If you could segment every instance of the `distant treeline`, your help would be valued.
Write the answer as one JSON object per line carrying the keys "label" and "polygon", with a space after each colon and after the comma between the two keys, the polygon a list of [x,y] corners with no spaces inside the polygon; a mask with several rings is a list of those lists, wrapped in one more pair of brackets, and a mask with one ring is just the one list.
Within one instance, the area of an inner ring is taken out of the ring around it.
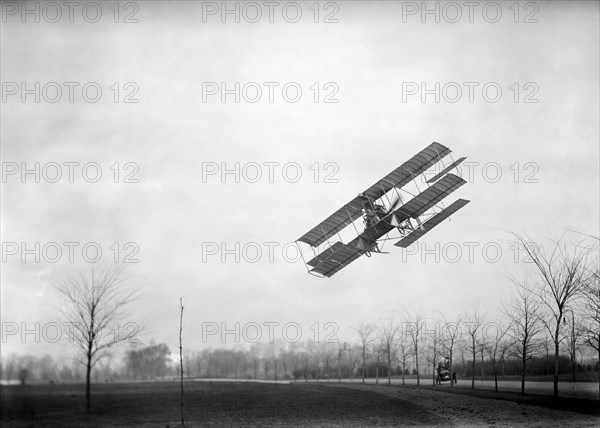
{"label": "distant treeline", "polygon": [[[287,380],[302,380],[362,378],[362,348],[358,345],[306,342],[295,344],[257,344],[246,350],[218,349],[211,348],[200,351],[184,350],[184,375],[189,378],[213,378]],[[94,368],[92,377],[95,382],[107,382],[119,380],[150,380],[170,377],[178,375],[179,366],[166,344],[153,344],[128,350],[120,360],[106,358],[99,366]],[[1,379],[23,382],[82,382],[85,377],[84,367],[75,360],[55,360],[49,355],[38,357],[30,355],[10,355],[1,362]],[[553,360],[544,356],[535,356],[527,364],[527,375],[551,375],[553,371]],[[388,369],[381,359],[378,364],[376,356],[370,352],[365,367],[365,378],[388,377]],[[498,366],[499,377],[521,375],[521,363],[517,358],[509,357],[502,361]],[[453,368],[460,377],[471,377],[473,373],[472,360],[464,357],[465,352],[460,352]],[[392,366],[391,377],[416,374],[412,358],[404,368],[397,362]],[[493,376],[491,362],[484,360],[483,369],[481,361],[475,362],[475,376]],[[577,373],[595,372],[599,370],[598,362],[591,359],[577,364]],[[570,374],[572,370],[568,355],[561,355],[559,362],[560,374]],[[434,370],[433,364],[425,364],[419,371],[422,376],[431,376]]]}

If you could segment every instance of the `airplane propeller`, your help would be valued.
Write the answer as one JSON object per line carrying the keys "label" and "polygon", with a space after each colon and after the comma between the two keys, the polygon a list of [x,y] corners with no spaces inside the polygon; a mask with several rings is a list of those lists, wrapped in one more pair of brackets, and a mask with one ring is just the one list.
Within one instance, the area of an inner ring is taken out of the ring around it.
{"label": "airplane propeller", "polygon": [[388,214],[395,210],[398,206],[400,202],[400,196],[401,195],[397,194],[394,200],[393,200],[387,213]]}

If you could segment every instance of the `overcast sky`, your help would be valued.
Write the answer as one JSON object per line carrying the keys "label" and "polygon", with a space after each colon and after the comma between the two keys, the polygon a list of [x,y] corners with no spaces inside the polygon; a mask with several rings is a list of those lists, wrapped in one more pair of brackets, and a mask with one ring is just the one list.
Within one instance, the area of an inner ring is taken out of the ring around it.
{"label": "overcast sky", "polygon": [[[517,263],[507,230],[527,233],[536,240],[558,237],[568,228],[599,235],[599,56],[598,2],[531,2],[510,10],[511,2],[501,3],[499,10],[480,1],[469,18],[469,7],[430,2],[427,7],[440,13],[421,15],[421,2],[321,2],[317,18],[311,2],[299,4],[302,14],[295,23],[297,7],[280,1],[269,23],[269,5],[239,6],[239,24],[233,14],[221,15],[221,2],[137,2],[138,9],[121,2],[118,18],[105,2],[95,24],[95,7],[74,10],[71,24],[66,5],[59,20],[54,10],[40,6],[40,23],[33,14],[20,15],[24,7],[35,10],[35,2],[3,7],[2,38],[2,284],[3,352],[69,352],[68,344],[36,343],[31,334],[23,344],[18,335],[4,337],[6,322],[22,325],[63,321],[52,307],[58,301],[50,284],[55,275],[88,266],[80,251],[87,242],[102,247],[102,263],[113,264],[113,243],[118,242],[120,261],[133,250],[138,263],[129,263],[130,276],[148,283],[148,295],[132,307],[130,321],[146,325],[143,341],[156,340],[176,349],[179,296],[184,296],[187,347],[198,349],[219,342],[201,343],[201,323],[300,323],[304,340],[313,336],[311,324],[333,322],[340,326],[339,338],[352,337],[349,328],[364,319],[388,317],[403,308],[431,308],[453,314],[479,306],[493,318],[511,286],[506,274],[521,276],[529,266]],[[360,258],[328,280],[310,276],[301,260],[293,264],[294,248],[282,255],[283,248],[434,140],[471,162],[462,172],[469,183],[452,195],[473,201],[418,242],[415,255],[388,244],[389,254]],[[40,244],[40,261],[13,248],[24,242],[29,250]],[[221,82],[230,90],[239,82],[239,104],[232,93],[221,99]],[[237,264],[234,254],[221,254],[221,248],[233,249],[246,247]],[[54,264],[51,242],[59,243],[64,253]],[[34,173],[21,177],[23,165],[32,170],[40,162],[39,184]],[[95,162],[103,174],[96,183],[93,164],[82,173],[82,165]],[[64,242],[78,242],[72,264]],[[223,167],[233,170],[240,166],[239,184],[234,174],[220,175]],[[61,166],[62,178],[52,184],[56,171],[53,161]],[[75,162],[73,184],[65,162]],[[258,246],[263,252],[258,262],[251,261]],[[263,176],[255,181],[257,163]]]}

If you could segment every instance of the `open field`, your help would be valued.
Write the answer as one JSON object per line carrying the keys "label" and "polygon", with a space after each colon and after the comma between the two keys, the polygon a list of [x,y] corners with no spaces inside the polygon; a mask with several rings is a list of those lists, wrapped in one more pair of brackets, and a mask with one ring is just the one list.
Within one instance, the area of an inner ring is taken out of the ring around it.
{"label": "open field", "polygon": [[[550,397],[535,395],[520,396],[509,392],[495,394],[490,391],[471,391],[462,387],[451,391],[449,386],[435,389],[429,387],[368,385],[328,382],[315,383],[199,382],[185,382],[185,402],[186,426],[310,426],[320,427],[365,426],[515,426],[596,426],[600,423],[598,401],[576,398],[566,398],[556,401]],[[93,410],[90,415],[85,413],[84,385],[2,386],[2,425],[7,427],[36,426],[60,427],[77,426],[91,427],[108,426],[174,427],[179,423],[179,386],[177,382],[141,382],[93,385]]]}

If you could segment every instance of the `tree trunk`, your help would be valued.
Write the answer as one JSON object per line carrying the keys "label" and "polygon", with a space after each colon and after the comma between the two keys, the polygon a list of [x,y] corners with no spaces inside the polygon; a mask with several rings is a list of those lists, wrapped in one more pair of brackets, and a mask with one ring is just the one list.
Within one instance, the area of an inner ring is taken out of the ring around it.
{"label": "tree trunk", "polygon": [[[599,368],[598,376],[598,380],[599,396],[599,401],[600,399],[600,370]],[[598,353],[598,359],[600,365],[600,342],[599,340]]]}
{"label": "tree trunk", "polygon": [[492,361],[494,375],[495,387],[495,392],[498,392],[498,381],[497,377],[496,364],[495,360]]}
{"label": "tree trunk", "polygon": [[90,413],[91,407],[91,392],[90,388],[91,374],[91,355],[90,357],[88,353],[88,359],[86,369],[86,411]]}
{"label": "tree trunk", "polygon": [[362,382],[364,385],[365,381],[365,348],[363,345],[362,354]]}
{"label": "tree trunk", "polygon": [[391,385],[391,374],[392,370],[391,361],[390,351],[388,349],[388,368],[387,366],[388,372],[388,385]]}
{"label": "tree trunk", "polygon": [[558,397],[559,367],[559,331],[557,325],[554,341],[555,346],[554,369],[553,392],[553,397]]}
{"label": "tree trunk", "polygon": [[549,377],[549,346],[547,346],[546,349],[546,379],[550,378]]}
{"label": "tree trunk", "polygon": [[475,361],[476,357],[475,346],[473,343],[473,351],[472,355],[473,359],[472,364],[472,389],[474,389],[475,371]]}
{"label": "tree trunk", "polygon": [[481,376],[481,380],[483,380],[484,376],[484,350],[482,347],[481,352],[481,370],[482,374]]}
{"label": "tree trunk", "polygon": [[[86,358],[87,356],[86,371],[86,411],[89,413],[91,410],[91,380],[92,358],[92,353],[94,341],[92,336],[92,338],[88,340],[87,345],[87,353]],[[92,320],[91,328],[92,332],[94,325]]]}
{"label": "tree trunk", "polygon": [[[599,366],[598,378],[598,382],[599,396],[599,401],[600,399],[600,368]],[[600,365],[600,342],[599,340],[599,345],[597,351],[598,349],[598,359]]]}
{"label": "tree trunk", "polygon": [[402,385],[405,385],[405,372],[406,362],[406,358],[407,357],[403,356],[402,377]]}
{"label": "tree trunk", "polygon": [[[449,355],[450,371],[451,379],[450,386],[453,387],[454,385],[454,376],[453,361],[453,357],[452,346],[451,346],[449,351]],[[463,361],[463,365],[464,367],[464,363]],[[464,362],[464,357],[463,360]]]}
{"label": "tree trunk", "polygon": [[418,357],[418,349],[416,345],[415,347],[415,362],[417,377],[417,386],[421,385],[420,384],[419,368]]}
{"label": "tree trunk", "polygon": [[526,361],[526,357],[527,347],[524,345],[522,349],[522,356],[521,377],[521,394],[524,395],[525,393],[525,381]]}

